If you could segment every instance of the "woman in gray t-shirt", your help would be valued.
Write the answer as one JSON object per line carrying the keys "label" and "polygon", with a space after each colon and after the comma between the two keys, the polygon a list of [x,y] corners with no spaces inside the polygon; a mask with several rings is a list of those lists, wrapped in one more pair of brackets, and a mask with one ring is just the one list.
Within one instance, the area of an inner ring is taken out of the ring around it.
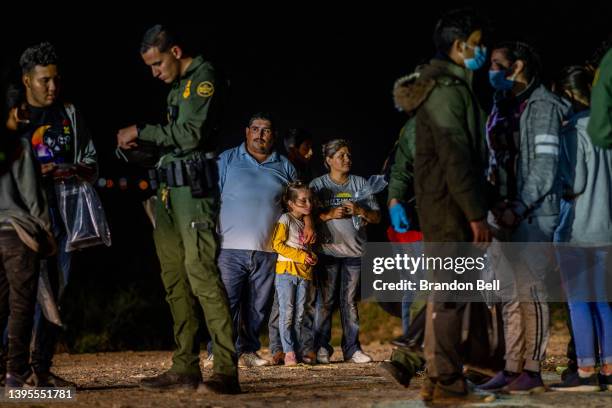
{"label": "woman in gray t-shirt", "polygon": [[[355,202],[356,193],[367,184],[364,178],[349,174],[352,166],[350,148],[347,141],[340,139],[335,139],[323,146],[323,152],[329,173],[313,180],[310,185],[321,205],[318,215],[319,223],[320,259],[315,280],[317,284],[317,313],[315,329],[315,347],[318,363],[329,363],[329,357],[334,349],[330,346],[331,334],[331,320],[334,303],[339,300],[343,334],[341,343],[344,359],[356,363],[371,362],[371,357],[362,352],[359,340],[359,320],[357,303],[360,279],[361,257],[367,240],[365,226],[360,224],[357,229],[352,218],[357,216],[366,223],[379,223],[381,217],[379,209],[374,197],[369,197],[364,201]],[[339,285],[339,299],[336,293]]]}

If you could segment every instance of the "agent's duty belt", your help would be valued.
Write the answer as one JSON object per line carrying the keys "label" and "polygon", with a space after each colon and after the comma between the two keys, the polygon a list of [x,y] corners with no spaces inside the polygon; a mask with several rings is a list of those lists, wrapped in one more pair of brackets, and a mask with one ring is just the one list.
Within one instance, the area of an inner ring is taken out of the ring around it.
{"label": "agent's duty belt", "polygon": [[[181,159],[175,160],[156,170],[150,172],[151,184],[152,187],[157,187],[157,182],[166,184],[169,187],[178,187],[189,186],[193,197],[200,198],[208,195],[212,192],[217,190],[218,184],[218,175],[216,159],[213,154],[195,154],[192,158],[185,160]],[[155,176],[156,180],[152,180]]]}
{"label": "agent's duty belt", "polygon": [[167,165],[162,167],[157,170],[158,179],[160,183],[164,183],[170,187],[176,187],[189,186],[190,184],[189,174],[187,171],[185,161],[181,160],[177,160],[167,164]]}

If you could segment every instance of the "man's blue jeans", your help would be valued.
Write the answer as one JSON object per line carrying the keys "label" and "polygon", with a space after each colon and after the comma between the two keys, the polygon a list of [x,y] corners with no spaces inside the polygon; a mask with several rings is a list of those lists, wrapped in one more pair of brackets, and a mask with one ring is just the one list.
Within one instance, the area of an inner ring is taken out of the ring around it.
{"label": "man's blue jeans", "polygon": [[315,276],[315,283],[317,287],[314,342],[316,351],[321,347],[325,347],[331,355],[333,351],[330,343],[331,337],[332,314],[335,304],[339,302],[341,321],[343,332],[341,343],[344,359],[350,359],[355,352],[361,349],[359,338],[359,326],[358,303],[361,263],[361,258],[342,258],[320,255]]}
{"label": "man's blue jeans", "polygon": [[269,252],[231,249],[221,249],[218,259],[218,265],[224,285],[226,289],[235,330],[238,335],[236,347],[238,354],[257,352],[260,348],[259,334],[262,326],[268,319],[274,287],[275,267],[277,254]]}
{"label": "man's blue jeans", "polygon": [[277,274],[275,280],[276,291],[279,307],[279,331],[283,352],[287,353],[290,352],[302,351],[303,348],[301,342],[302,337],[303,321],[306,300],[308,296],[310,281],[286,273],[284,274]]}

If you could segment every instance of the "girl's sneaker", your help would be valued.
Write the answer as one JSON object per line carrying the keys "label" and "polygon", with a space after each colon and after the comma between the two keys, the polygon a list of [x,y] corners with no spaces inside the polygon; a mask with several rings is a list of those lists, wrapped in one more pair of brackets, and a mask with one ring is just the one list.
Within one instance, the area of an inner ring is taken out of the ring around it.
{"label": "girl's sneaker", "polygon": [[295,352],[287,352],[286,354],[285,352],[284,365],[287,366],[296,366],[297,364],[297,360]]}
{"label": "girl's sneaker", "polygon": [[551,389],[555,391],[583,392],[589,392],[600,391],[600,385],[598,379],[598,375],[595,373],[588,377],[580,377],[578,372],[568,375],[562,383],[555,384],[551,385]]}

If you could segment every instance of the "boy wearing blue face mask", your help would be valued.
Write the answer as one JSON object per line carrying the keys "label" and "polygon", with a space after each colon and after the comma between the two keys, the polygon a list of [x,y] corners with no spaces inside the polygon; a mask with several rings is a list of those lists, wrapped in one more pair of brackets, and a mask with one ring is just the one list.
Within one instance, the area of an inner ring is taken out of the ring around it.
{"label": "boy wearing blue face mask", "polygon": [[[491,241],[491,232],[486,221],[489,206],[486,197],[486,149],[483,132],[485,115],[474,96],[472,85],[473,71],[485,66],[486,58],[483,30],[486,23],[472,10],[463,9],[447,13],[438,22],[433,33],[437,54],[421,71],[415,86],[423,92],[409,109],[416,112],[416,135],[414,161],[414,185],[420,222],[425,242],[472,242],[481,245]],[[425,353],[428,380],[422,390],[422,399],[438,402],[453,400],[465,401],[473,397],[482,403],[483,397],[470,395],[462,370],[463,356],[460,352],[462,322],[466,313],[466,303],[458,302],[452,303],[442,302],[433,294],[428,300],[426,316]],[[434,279],[445,279],[444,271],[434,271]]]}

